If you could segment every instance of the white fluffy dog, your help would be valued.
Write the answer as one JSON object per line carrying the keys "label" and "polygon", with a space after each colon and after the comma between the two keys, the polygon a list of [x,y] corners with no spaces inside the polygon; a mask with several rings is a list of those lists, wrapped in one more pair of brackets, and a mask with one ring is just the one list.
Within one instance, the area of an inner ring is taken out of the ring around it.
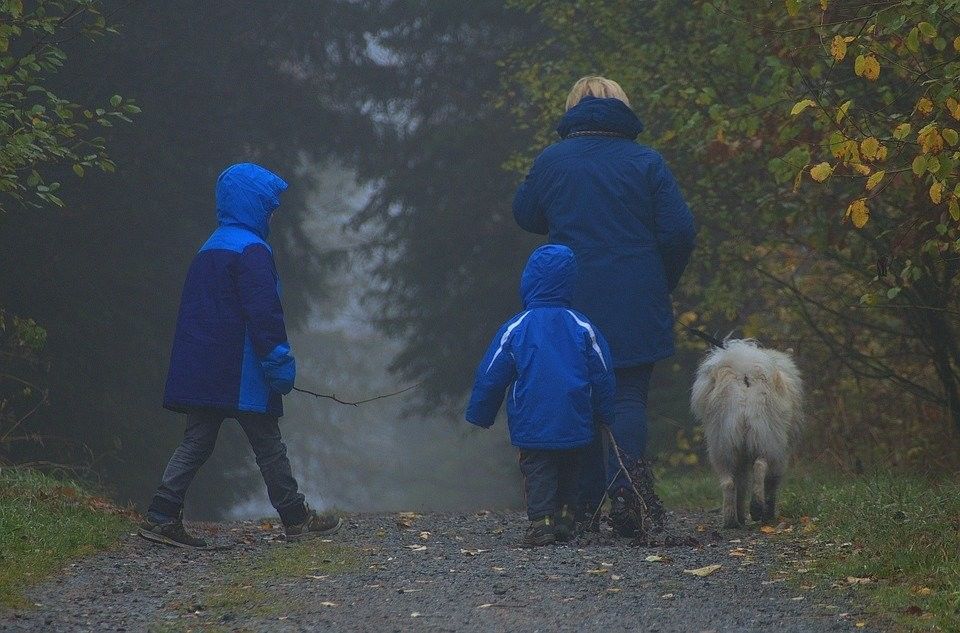
{"label": "white fluffy dog", "polygon": [[790,449],[802,425],[802,379],[791,357],[783,352],[762,348],[753,340],[728,339],[723,348],[713,348],[698,367],[691,400],[692,411],[704,426],[710,460],[719,478],[723,497],[722,515],[724,527],[741,527],[746,523],[748,496],[753,489],[753,498],[750,509],[754,520],[771,521],[776,517],[777,491],[789,459]]}

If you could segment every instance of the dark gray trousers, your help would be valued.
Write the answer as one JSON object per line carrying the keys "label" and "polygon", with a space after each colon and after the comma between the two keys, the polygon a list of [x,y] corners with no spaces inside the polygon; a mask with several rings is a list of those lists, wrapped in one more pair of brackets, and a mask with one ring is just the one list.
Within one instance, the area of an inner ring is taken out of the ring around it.
{"label": "dark gray trousers", "polygon": [[189,414],[183,439],[169,461],[147,514],[148,519],[155,523],[169,522],[179,517],[187,490],[199,469],[212,454],[223,420],[230,418],[237,419],[255,454],[271,502],[285,524],[301,523],[306,517],[304,499],[293,476],[279,428],[278,417],[263,414],[245,413],[228,413],[217,411],[201,411]]}
{"label": "dark gray trousers", "polygon": [[569,506],[571,512],[575,511],[578,503],[579,480],[583,448],[568,450],[543,450],[521,449],[519,457],[520,466],[524,479],[528,518],[532,521],[557,514],[564,505]]}

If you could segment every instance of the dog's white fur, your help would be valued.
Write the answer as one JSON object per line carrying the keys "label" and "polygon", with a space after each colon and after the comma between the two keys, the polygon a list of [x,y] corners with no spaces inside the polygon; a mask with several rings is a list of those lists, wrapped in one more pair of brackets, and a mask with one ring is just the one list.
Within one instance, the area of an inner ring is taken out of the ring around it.
{"label": "dog's white fur", "polygon": [[755,520],[772,521],[776,515],[777,490],[788,462],[791,448],[803,424],[802,406],[803,388],[800,373],[789,355],[779,351],[762,348],[754,340],[728,339],[725,347],[712,349],[700,364],[692,390],[691,409],[704,426],[710,460],[719,478],[723,497],[723,527],[742,527],[747,521],[747,505],[752,483],[756,483],[750,510]]}

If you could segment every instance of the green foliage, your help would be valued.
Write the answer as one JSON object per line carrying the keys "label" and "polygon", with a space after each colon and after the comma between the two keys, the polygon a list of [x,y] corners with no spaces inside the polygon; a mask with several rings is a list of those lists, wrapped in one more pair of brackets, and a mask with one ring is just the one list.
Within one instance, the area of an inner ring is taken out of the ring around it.
{"label": "green foliage", "polygon": [[23,589],[60,570],[69,561],[112,546],[121,535],[131,529],[130,521],[118,510],[73,482],[58,480],[31,470],[1,469],[0,474],[0,607],[24,607]]}
{"label": "green foliage", "polygon": [[549,140],[569,86],[580,76],[599,73],[620,81],[649,128],[645,141],[665,153],[703,227],[697,253],[677,296],[681,304],[697,305],[696,319],[715,330],[733,330],[800,351],[806,366],[819,368],[811,380],[818,406],[840,394],[863,393],[865,380],[872,383],[866,407],[884,401],[887,414],[914,415],[902,394],[939,406],[938,421],[950,418],[960,427],[960,226],[954,204],[958,190],[957,103],[958,51],[951,43],[960,32],[960,3],[913,0],[882,4],[803,1],[759,4],[742,0],[634,3],[623,0],[515,0],[509,4],[537,15],[552,34],[507,56],[501,105],[535,134],[535,145],[509,163],[520,167]]}
{"label": "green foliage", "polygon": [[954,630],[960,603],[960,529],[960,491],[955,480],[939,481],[901,475],[878,474],[864,477],[806,478],[790,484],[784,494],[783,515],[795,523],[803,516],[817,517],[811,550],[813,575],[826,584],[849,584],[848,577],[869,579],[855,585],[881,617],[894,620],[906,630]]}
{"label": "green foliage", "polygon": [[67,164],[81,178],[89,167],[111,172],[117,168],[106,152],[105,138],[95,135],[94,129],[111,127],[118,121],[130,122],[130,116],[141,111],[134,103],[116,95],[104,106],[86,106],[61,97],[50,89],[51,77],[60,71],[67,57],[59,42],[78,37],[95,39],[112,30],[103,17],[100,0],[37,0],[26,5],[21,0],[0,2],[0,215],[6,211],[11,201],[36,206],[48,204],[64,206],[58,194],[60,183],[53,179],[52,169]]}

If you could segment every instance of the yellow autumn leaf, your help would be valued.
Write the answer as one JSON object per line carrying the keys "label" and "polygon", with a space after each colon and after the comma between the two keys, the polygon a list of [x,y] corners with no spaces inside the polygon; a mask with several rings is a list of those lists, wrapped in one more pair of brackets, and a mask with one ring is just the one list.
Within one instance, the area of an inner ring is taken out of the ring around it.
{"label": "yellow autumn leaf", "polygon": [[850,204],[846,212],[846,217],[849,217],[856,228],[861,229],[867,224],[870,215],[865,198],[860,198]]}
{"label": "yellow autumn leaf", "polygon": [[871,175],[867,180],[866,184],[866,188],[868,191],[876,188],[882,181],[885,175],[885,171],[881,170]]}
{"label": "yellow autumn leaf", "polygon": [[810,168],[810,174],[812,179],[818,182],[823,182],[832,174],[833,168],[828,162],[822,162]]}
{"label": "yellow autumn leaf", "polygon": [[817,105],[815,101],[811,99],[803,99],[795,104],[791,110],[789,115],[794,116],[802,112],[809,107],[815,106]]}
{"label": "yellow autumn leaf", "polygon": [[916,109],[920,114],[925,115],[929,115],[933,110],[933,102],[929,98],[925,97],[921,97],[917,103]]}
{"label": "yellow autumn leaf", "polygon": [[683,313],[678,317],[678,321],[685,326],[689,326],[697,320],[698,316],[696,312],[692,311],[688,311]]}
{"label": "yellow autumn leaf", "polygon": [[834,59],[838,62],[843,60],[847,51],[847,43],[843,37],[839,35],[836,35],[831,42],[831,53]]}
{"label": "yellow autumn leaf", "polygon": [[940,181],[935,179],[929,190],[929,195],[932,201],[936,204],[940,204],[942,201],[942,197],[944,189],[944,183]]}
{"label": "yellow autumn leaf", "polygon": [[861,155],[865,158],[872,160],[876,158],[880,145],[879,140],[872,136],[863,140],[860,145]]}
{"label": "yellow autumn leaf", "polygon": [[960,52],[960,36],[957,36],[954,40],[953,44],[955,51]]}
{"label": "yellow autumn leaf", "polygon": [[960,221],[960,201],[955,197],[950,200],[949,207],[949,212],[953,220]]}
{"label": "yellow autumn leaf", "polygon": [[868,176],[872,171],[870,167],[862,163],[854,163],[849,166],[859,174],[864,176]]}
{"label": "yellow autumn leaf", "polygon": [[951,128],[946,128],[941,130],[941,134],[945,141],[951,146],[956,146],[960,140],[960,134],[955,130]]}
{"label": "yellow autumn leaf", "polygon": [[874,54],[858,55],[855,61],[855,75],[862,76],[871,81],[875,81],[879,77],[880,71],[880,63]]}
{"label": "yellow autumn leaf", "polygon": [[936,126],[932,124],[925,127],[919,131],[917,139],[923,153],[927,154],[938,153],[944,149],[944,140]]}
{"label": "yellow autumn leaf", "polygon": [[838,109],[834,120],[838,123],[840,123],[846,115],[853,103],[853,100],[846,100]]}
{"label": "yellow autumn leaf", "polygon": [[952,97],[948,97],[945,101],[945,106],[948,111],[955,119],[960,120],[960,102],[956,99]]}
{"label": "yellow autumn leaf", "polygon": [[684,570],[684,574],[685,573],[691,574],[700,577],[704,577],[714,573],[719,570],[723,566],[720,564],[713,564],[702,567],[694,569]]}
{"label": "yellow autumn leaf", "polygon": [[[820,4],[821,10],[826,11],[828,7],[829,0],[820,0]],[[957,39],[960,40],[960,38]]]}
{"label": "yellow autumn leaf", "polygon": [[900,140],[904,139],[908,136],[910,132],[912,127],[910,123],[901,123],[894,128],[893,133],[894,138]]}

